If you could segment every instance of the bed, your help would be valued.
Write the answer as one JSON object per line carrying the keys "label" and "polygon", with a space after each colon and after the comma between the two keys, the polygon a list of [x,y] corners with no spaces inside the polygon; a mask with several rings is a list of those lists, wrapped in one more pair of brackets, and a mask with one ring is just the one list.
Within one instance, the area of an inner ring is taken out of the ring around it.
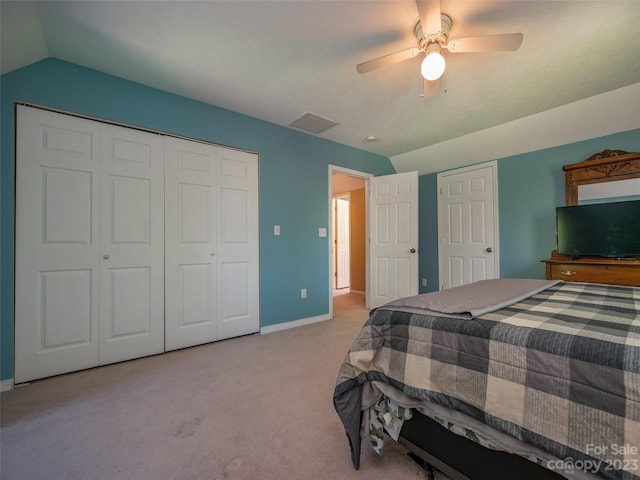
{"label": "bed", "polygon": [[375,450],[383,454],[384,442],[397,440],[418,456],[454,479],[553,478],[640,480],[640,288],[611,285],[526,279],[484,280],[457,288],[400,299],[373,310],[353,343],[339,371],[333,396],[334,406],[344,426],[354,468],[359,469],[361,442],[370,440]]}

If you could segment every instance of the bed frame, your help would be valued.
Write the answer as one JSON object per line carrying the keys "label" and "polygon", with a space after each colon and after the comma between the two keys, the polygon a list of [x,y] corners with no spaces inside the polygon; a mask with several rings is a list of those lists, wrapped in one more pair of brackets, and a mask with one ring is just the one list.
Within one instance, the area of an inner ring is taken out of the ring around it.
{"label": "bed frame", "polygon": [[517,455],[486,448],[464,437],[449,431],[431,419],[414,410],[412,418],[404,422],[398,442],[425,463],[424,468],[429,472],[431,467],[435,468],[453,480],[482,480],[486,479],[497,480],[567,480],[558,474]]}

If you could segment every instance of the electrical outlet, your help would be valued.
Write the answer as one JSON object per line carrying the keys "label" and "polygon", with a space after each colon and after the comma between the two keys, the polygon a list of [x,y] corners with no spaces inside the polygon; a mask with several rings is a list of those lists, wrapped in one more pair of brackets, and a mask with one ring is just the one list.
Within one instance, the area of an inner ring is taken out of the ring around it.
{"label": "electrical outlet", "polygon": [[308,289],[305,288],[301,289],[301,297],[302,299],[306,299],[307,297],[307,290]]}
{"label": "electrical outlet", "polygon": [[426,278],[422,278],[422,286],[425,287],[427,286],[427,280]]}

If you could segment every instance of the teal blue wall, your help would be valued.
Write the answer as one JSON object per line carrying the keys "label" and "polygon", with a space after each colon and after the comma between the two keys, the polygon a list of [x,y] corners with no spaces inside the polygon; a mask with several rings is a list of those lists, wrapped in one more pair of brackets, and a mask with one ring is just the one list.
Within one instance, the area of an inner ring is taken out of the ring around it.
{"label": "teal blue wall", "polygon": [[[388,158],[338,144],[319,138],[118,78],[55,59],[47,59],[0,77],[1,94],[0,155],[0,344],[0,379],[13,378],[13,344],[14,192],[14,101],[18,100],[254,151],[260,153],[260,275],[261,287],[260,310],[262,327],[329,313],[329,256],[327,239],[318,237],[318,227],[329,227],[328,210],[328,163],[377,175],[396,173]],[[281,225],[281,236],[272,235],[274,223]],[[300,288],[307,288],[308,299],[300,299]]]}
{"label": "teal blue wall", "polygon": [[[594,153],[607,149],[620,149],[632,152],[640,151],[640,129],[638,129],[514,156],[498,159],[499,234],[500,246],[500,277],[505,278],[545,278],[545,269],[541,259],[548,258],[555,247],[555,207],[565,205],[564,173],[561,166],[582,161]],[[420,176],[420,278],[428,278],[428,288],[421,288],[421,292],[438,290],[437,234],[437,173]]]}
{"label": "teal blue wall", "polygon": [[[255,151],[260,154],[261,327],[326,314],[329,310],[328,246],[326,239],[317,237],[317,227],[328,227],[328,163],[378,175],[395,173],[388,159],[225,110],[54,59],[48,59],[0,77],[1,96],[0,137],[0,357],[0,380],[13,376],[14,123],[13,101],[20,100]],[[540,259],[547,257],[555,246],[555,207],[564,203],[563,165],[583,160],[593,153],[607,148],[640,151],[640,129],[501,159],[498,166],[501,277],[545,277]],[[420,288],[421,293],[438,289],[437,234],[437,175],[431,174],[419,177],[420,197],[420,278],[426,278],[429,286]],[[281,224],[282,236],[272,236],[273,224]],[[309,298],[301,301],[299,291],[303,287],[308,289]]]}

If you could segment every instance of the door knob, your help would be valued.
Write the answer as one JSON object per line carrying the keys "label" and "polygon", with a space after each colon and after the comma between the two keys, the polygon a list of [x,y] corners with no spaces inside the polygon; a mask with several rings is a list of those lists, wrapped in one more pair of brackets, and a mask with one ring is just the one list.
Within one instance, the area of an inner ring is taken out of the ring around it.
{"label": "door knob", "polygon": [[104,254],[103,257],[104,260],[108,260],[110,257],[110,255],[108,254]]}
{"label": "door knob", "polygon": [[410,253],[416,253],[416,249],[414,248],[413,247],[410,251]]}
{"label": "door knob", "polygon": [[491,247],[487,247],[485,251],[488,253],[491,253],[492,252],[492,248]]}

